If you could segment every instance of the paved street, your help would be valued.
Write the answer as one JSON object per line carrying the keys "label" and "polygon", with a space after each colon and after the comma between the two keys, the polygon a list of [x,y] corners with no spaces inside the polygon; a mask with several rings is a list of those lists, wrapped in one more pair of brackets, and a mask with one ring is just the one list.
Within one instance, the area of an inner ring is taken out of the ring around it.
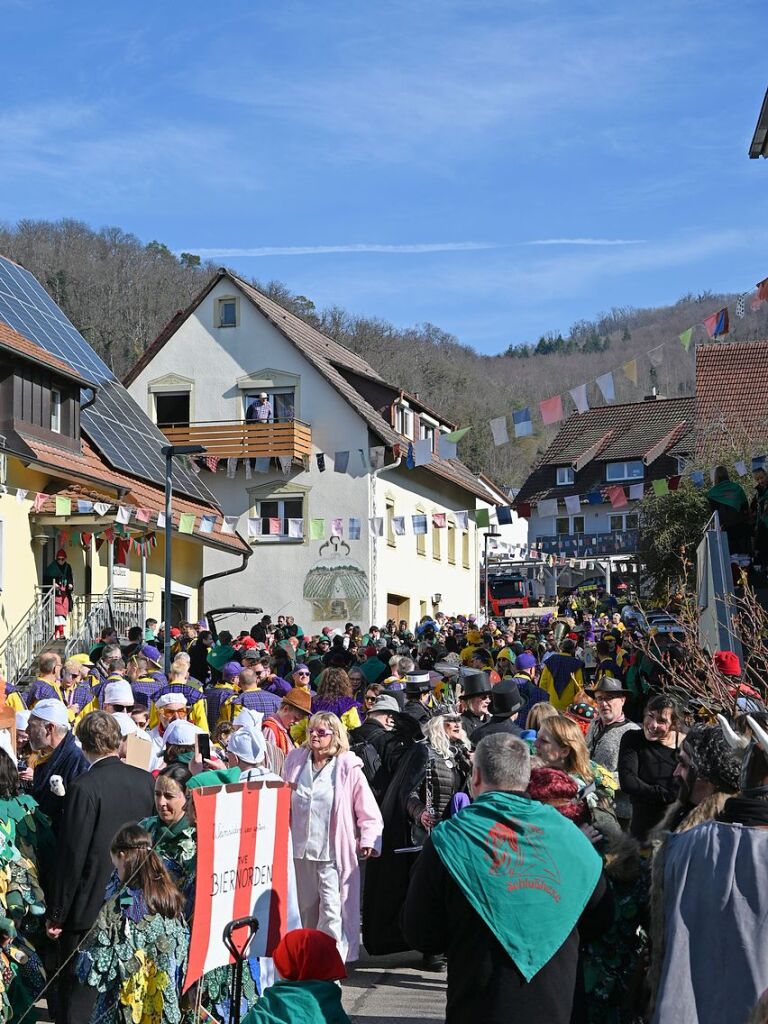
{"label": "paved street", "polygon": [[417,970],[421,955],[414,953],[405,953],[392,956],[361,960],[356,964],[344,986],[343,1006],[354,1024],[373,1024],[384,1021],[396,1021],[400,1024],[427,1024],[444,1021],[445,991],[445,973],[433,974]]}

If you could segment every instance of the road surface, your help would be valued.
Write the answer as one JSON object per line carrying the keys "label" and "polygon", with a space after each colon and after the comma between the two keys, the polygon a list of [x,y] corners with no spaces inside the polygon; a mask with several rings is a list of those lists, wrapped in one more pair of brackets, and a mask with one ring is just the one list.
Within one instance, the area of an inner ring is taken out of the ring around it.
{"label": "road surface", "polygon": [[363,951],[364,958],[350,968],[350,975],[343,985],[343,1007],[354,1024],[380,1024],[386,1020],[402,1024],[443,1024],[445,1017],[445,973],[422,972],[419,968],[421,957],[418,953],[405,953],[387,957],[367,958]]}

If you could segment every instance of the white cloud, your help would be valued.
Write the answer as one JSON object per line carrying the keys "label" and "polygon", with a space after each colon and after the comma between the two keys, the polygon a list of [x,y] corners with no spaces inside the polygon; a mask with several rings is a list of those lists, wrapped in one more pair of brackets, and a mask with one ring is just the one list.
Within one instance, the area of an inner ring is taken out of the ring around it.
{"label": "white cloud", "polygon": [[226,257],[230,258],[351,253],[382,253],[386,254],[452,252],[459,252],[500,248],[496,243],[474,242],[448,242],[442,243],[388,244],[361,243],[342,245],[335,245],[232,248],[221,247],[203,248],[188,246],[175,251],[192,252],[204,258]]}
{"label": "white cloud", "polygon": [[540,239],[527,241],[519,244],[530,246],[621,246],[646,244],[647,240],[643,239],[614,239],[579,237],[573,238],[562,238]]}

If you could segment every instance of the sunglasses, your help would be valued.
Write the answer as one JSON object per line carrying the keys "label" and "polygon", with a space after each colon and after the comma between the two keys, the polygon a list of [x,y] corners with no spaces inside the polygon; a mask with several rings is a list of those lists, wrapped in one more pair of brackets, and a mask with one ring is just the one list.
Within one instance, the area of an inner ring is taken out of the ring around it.
{"label": "sunglasses", "polygon": [[377,699],[375,695],[366,695],[364,699],[366,703],[374,703]]}
{"label": "sunglasses", "polygon": [[307,671],[300,671],[293,674],[304,677],[309,677],[310,673]]}
{"label": "sunglasses", "polygon": [[132,709],[134,705],[125,705],[113,704],[112,707],[114,712],[120,712],[129,713]]}
{"label": "sunglasses", "polygon": [[461,716],[455,715],[445,716],[445,723],[450,724],[458,724],[462,722]]}
{"label": "sunglasses", "polygon": [[162,709],[160,713],[165,720],[170,721],[177,718],[182,718],[186,719],[187,715],[187,711],[185,707],[180,709]]}
{"label": "sunglasses", "polygon": [[598,703],[607,703],[620,698],[622,696],[618,694],[606,694],[594,693],[594,700]]}
{"label": "sunglasses", "polygon": [[328,730],[320,728],[312,728],[308,730],[310,735],[314,735],[320,738],[328,737],[332,735],[332,732]]}

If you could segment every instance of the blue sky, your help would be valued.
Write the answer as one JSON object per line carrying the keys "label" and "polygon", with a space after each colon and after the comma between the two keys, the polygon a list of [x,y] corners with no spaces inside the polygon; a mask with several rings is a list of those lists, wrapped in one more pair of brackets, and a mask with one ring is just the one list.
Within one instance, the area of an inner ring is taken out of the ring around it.
{"label": "blue sky", "polygon": [[482,351],[495,352],[615,306],[664,304],[691,290],[744,290],[768,273],[763,227],[768,205],[768,165],[746,156],[765,87],[768,20],[761,0],[615,0],[423,0],[359,3],[232,0],[228,3],[110,3],[0,0],[4,59],[0,71],[0,219],[74,217],[95,226],[114,225],[174,249],[198,252],[262,280],[278,279],[322,305],[336,304],[401,325],[431,321]]}

